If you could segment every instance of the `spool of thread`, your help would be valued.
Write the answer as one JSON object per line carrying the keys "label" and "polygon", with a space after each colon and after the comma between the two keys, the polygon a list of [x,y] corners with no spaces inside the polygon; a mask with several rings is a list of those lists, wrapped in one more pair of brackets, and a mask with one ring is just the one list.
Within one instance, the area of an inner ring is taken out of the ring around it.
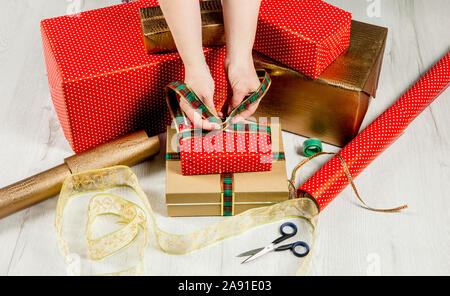
{"label": "spool of thread", "polygon": [[323,151],[322,144],[320,140],[313,138],[306,140],[303,144],[303,152],[304,156],[309,157],[313,156],[314,155]]}

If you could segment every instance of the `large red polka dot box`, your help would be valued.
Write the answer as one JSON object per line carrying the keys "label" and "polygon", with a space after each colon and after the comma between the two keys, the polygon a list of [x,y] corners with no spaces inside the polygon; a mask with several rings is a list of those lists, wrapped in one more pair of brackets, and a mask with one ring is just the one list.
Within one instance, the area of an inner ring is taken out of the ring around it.
{"label": "large red polka dot box", "polygon": [[[139,15],[139,8],[159,5],[156,0],[143,0],[41,21],[41,31],[51,96],[65,135],[74,151],[78,153],[100,144],[136,130],[145,129],[149,135],[155,135],[166,131],[166,127],[171,121],[165,99],[165,88],[171,81],[184,80],[184,69],[178,53],[158,54],[147,54],[142,39]],[[215,81],[216,92],[215,97],[216,108],[220,109],[227,94],[227,87],[223,65],[225,54],[225,48],[205,48],[205,55]]]}
{"label": "large red polka dot box", "polygon": [[349,47],[351,23],[351,13],[345,11],[320,0],[263,0],[261,5],[257,32],[254,49],[289,67],[315,79],[342,53]]}

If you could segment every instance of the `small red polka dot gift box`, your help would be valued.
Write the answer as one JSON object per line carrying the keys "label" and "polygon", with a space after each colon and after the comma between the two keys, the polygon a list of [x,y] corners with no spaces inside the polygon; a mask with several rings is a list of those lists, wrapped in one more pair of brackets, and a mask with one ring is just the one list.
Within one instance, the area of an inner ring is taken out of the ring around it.
{"label": "small red polka dot gift box", "polygon": [[[243,112],[254,105],[259,104],[270,88],[271,80],[266,71],[262,70],[258,71],[262,83],[255,92],[244,99],[242,103],[234,109],[226,119],[222,119],[215,115],[196,95],[184,82],[172,82],[167,88],[166,100],[177,130],[178,139],[179,155],[181,162],[181,170],[183,175],[193,175],[227,173],[271,171],[272,167],[271,128],[267,123],[267,119],[256,122],[246,121],[234,122],[234,118],[238,117]],[[211,131],[196,127],[191,122],[180,107],[182,102],[193,108],[204,119],[217,124],[220,128]]]}
{"label": "small red polka dot gift box", "polygon": [[351,21],[352,14],[319,0],[291,0],[287,1],[273,0],[262,0],[254,49],[279,62],[312,78],[316,78],[343,52],[349,47]]}
{"label": "small red polka dot gift box", "polygon": [[[85,12],[74,15],[42,20],[41,31],[51,96],[65,135],[74,151],[78,153],[100,144],[136,130],[145,129],[149,135],[163,133],[171,120],[164,97],[166,85],[175,80],[183,80],[184,76],[182,61],[177,53],[159,54],[146,54],[142,38],[139,11],[141,7],[157,6],[157,0],[143,0]],[[225,54],[225,48],[205,48],[204,52],[215,82],[215,105],[220,110],[227,95],[227,86],[223,65]]]}

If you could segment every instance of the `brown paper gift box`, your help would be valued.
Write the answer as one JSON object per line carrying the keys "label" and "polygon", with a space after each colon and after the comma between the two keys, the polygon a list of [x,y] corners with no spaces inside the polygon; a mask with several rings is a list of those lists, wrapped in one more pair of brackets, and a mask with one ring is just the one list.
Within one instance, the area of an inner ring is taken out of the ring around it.
{"label": "brown paper gift box", "polygon": [[279,117],[283,130],[304,136],[317,138],[325,142],[342,147],[357,135],[367,110],[371,96],[375,98],[381,69],[388,29],[356,21],[352,21],[350,43],[349,49],[335,60],[315,81],[261,54],[254,53],[255,67],[266,69],[272,78],[271,90],[261,102],[255,117]]}
{"label": "brown paper gift box", "polygon": [[[181,172],[180,160],[166,160],[166,199],[168,216],[218,216],[222,215],[221,197],[221,174],[207,175],[183,176]],[[273,160],[272,170],[267,172],[237,173],[233,174],[233,184],[234,200],[233,211],[235,215],[256,207],[269,206],[289,199],[289,195],[286,171],[286,166],[285,159]],[[284,153],[281,131],[280,125],[272,123],[271,127],[272,133],[272,152]],[[176,130],[168,126],[167,133],[167,153],[176,153]]]}

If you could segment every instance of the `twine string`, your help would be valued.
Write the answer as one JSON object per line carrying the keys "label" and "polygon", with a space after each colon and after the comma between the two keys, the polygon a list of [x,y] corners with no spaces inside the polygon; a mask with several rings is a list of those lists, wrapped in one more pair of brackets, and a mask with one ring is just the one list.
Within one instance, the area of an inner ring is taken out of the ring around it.
{"label": "twine string", "polygon": [[321,152],[307,158],[298,164],[294,169],[291,176],[291,179],[288,180],[289,186],[290,197],[291,199],[295,198],[299,198],[297,189],[295,185],[295,181],[297,173],[300,169],[302,167],[313,159],[320,156],[329,155],[333,155],[337,157],[340,161],[342,165],[343,169],[348,181],[352,187],[353,190],[356,196],[363,206],[362,207],[368,210],[376,212],[380,212],[389,213],[398,212],[408,207],[407,205],[403,205],[398,207],[387,209],[381,209],[370,207],[362,198],[357,189],[347,164],[346,163],[342,156],[337,153]]}

